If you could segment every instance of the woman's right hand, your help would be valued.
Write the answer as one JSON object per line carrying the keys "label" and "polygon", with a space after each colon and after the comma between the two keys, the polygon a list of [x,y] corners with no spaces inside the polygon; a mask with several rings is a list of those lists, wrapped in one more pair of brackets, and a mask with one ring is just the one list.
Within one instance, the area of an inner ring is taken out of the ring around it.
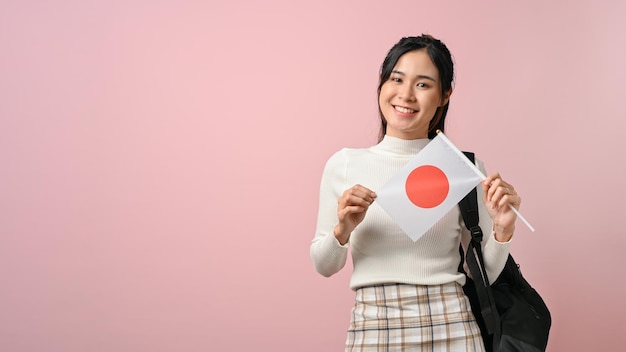
{"label": "woman's right hand", "polygon": [[369,207],[373,202],[376,197],[376,193],[361,185],[357,184],[343,192],[342,196],[338,199],[338,215],[339,223],[335,226],[334,235],[340,244],[342,245],[348,242],[350,235],[355,228],[362,222]]}

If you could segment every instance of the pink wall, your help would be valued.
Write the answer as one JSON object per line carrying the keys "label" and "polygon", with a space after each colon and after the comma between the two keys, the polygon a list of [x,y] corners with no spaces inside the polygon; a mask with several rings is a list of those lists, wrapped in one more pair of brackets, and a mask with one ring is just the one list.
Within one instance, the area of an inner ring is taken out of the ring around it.
{"label": "pink wall", "polygon": [[623,340],[626,286],[621,268],[626,244],[623,228],[623,131],[626,126],[625,90],[624,2],[591,0],[552,2],[416,2],[313,1],[305,3],[284,0],[216,2],[194,1],[26,1],[4,1],[0,6],[0,350],[5,351],[337,351],[342,350],[353,294],[348,287],[349,269],[328,280],[314,272],[308,252],[315,225],[319,179],[326,157],[343,146],[366,146],[375,142],[377,127],[375,91],[378,67],[390,46],[402,36],[430,32],[442,38],[454,52],[458,68],[456,91],[452,98],[448,135],[462,148],[476,151],[490,171],[498,170],[524,194],[523,214],[538,230],[532,234],[520,223],[513,250],[526,275],[546,299],[555,317],[549,351],[616,350]]}

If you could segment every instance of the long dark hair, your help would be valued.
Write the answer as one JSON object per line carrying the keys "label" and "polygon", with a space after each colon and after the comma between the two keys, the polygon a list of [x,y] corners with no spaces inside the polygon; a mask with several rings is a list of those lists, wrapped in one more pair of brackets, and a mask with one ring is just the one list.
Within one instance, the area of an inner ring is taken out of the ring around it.
{"label": "long dark hair", "polygon": [[[381,66],[377,94],[379,98],[382,86],[389,78],[393,69],[402,55],[408,52],[423,49],[425,49],[430,58],[439,71],[442,98],[452,87],[454,76],[454,66],[451,54],[444,43],[430,35],[424,34],[420,36],[403,38],[391,48]],[[438,129],[444,132],[445,119],[449,105],[449,100],[444,106],[438,107],[434,116],[430,123],[428,133],[429,138],[434,138]],[[379,114],[381,122],[379,141],[383,139],[387,129],[387,124],[379,105]]]}

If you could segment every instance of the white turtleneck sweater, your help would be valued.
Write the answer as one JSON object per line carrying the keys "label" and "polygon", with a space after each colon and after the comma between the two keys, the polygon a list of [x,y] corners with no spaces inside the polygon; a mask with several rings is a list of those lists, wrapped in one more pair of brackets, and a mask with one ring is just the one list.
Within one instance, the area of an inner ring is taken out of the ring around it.
{"label": "white turtleneck sweater", "polygon": [[[332,233],[338,221],[337,212],[338,199],[345,190],[356,184],[360,184],[376,192],[428,143],[430,139],[405,140],[386,135],[380,143],[369,148],[355,149],[344,148],[330,157],[326,164],[321,181],[317,229],[309,251],[317,271],[327,277],[336,273],[345,266],[349,247],[354,268],[349,286],[354,290],[360,287],[388,283],[399,283],[425,285],[437,285],[456,281],[463,286],[466,277],[458,272],[460,257],[458,247],[460,242],[466,247],[471,235],[465,227],[458,206],[451,210],[420,238],[414,242],[375,201],[369,208],[363,221],[356,228],[345,245],[341,246]],[[486,269],[491,282],[495,280],[504,267],[509,251],[510,242],[504,243],[495,240],[492,222],[482,200],[483,190],[478,186],[478,197],[480,225],[484,233],[482,244]],[[483,164],[478,161],[477,166],[484,172]]]}

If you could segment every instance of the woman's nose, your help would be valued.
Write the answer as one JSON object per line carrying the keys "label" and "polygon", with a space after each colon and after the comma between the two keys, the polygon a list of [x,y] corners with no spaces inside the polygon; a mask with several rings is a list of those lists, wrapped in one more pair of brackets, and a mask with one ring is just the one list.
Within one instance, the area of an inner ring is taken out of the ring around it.
{"label": "woman's nose", "polygon": [[401,100],[408,101],[414,101],[415,99],[415,95],[411,85],[405,84],[404,84],[399,87],[399,90],[398,95]]}

